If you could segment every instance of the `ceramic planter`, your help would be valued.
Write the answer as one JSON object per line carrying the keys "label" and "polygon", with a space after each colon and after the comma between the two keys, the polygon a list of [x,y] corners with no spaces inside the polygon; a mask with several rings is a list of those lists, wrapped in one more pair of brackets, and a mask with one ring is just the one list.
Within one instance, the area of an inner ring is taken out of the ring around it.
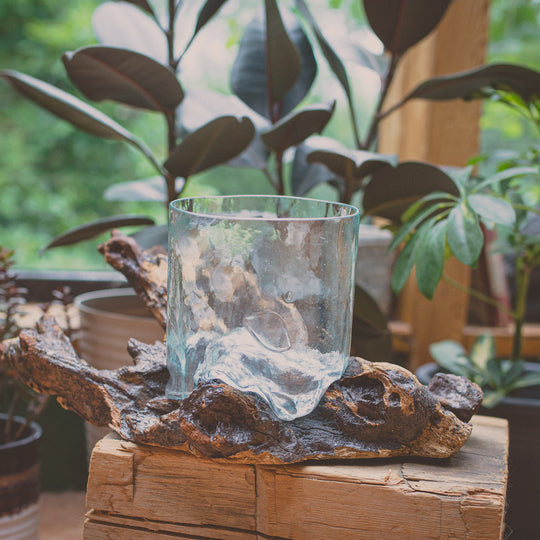
{"label": "ceramic planter", "polygon": [[[38,538],[39,520],[39,473],[40,469],[39,446],[42,431],[39,425],[33,422],[25,430],[19,440],[5,443],[3,439],[4,428],[8,416],[0,413],[0,540],[33,540]],[[26,420],[16,416],[15,421],[16,426],[22,426]]]}
{"label": "ceramic planter", "polygon": [[[136,295],[132,289],[107,289],[81,294],[74,299],[79,312],[81,329],[78,336],[79,349],[81,357],[98,369],[116,369],[125,365],[132,365],[132,360],[127,351],[128,340],[132,337],[146,343],[153,343],[158,340],[163,340],[164,332],[153,316],[149,313],[142,300]],[[109,433],[109,430],[87,424],[86,431],[87,456],[89,458],[95,443]]]}
{"label": "ceramic planter", "polygon": [[[511,396],[505,398],[493,409],[481,408],[480,414],[504,418],[509,421],[510,444],[509,449],[509,473],[507,499],[508,503],[507,516],[506,520],[508,533],[512,532],[511,538],[520,539],[530,539],[538,537],[538,525],[537,520],[540,513],[540,386],[535,386],[518,390]],[[424,384],[428,384],[432,376],[441,369],[433,362],[420,367],[416,373],[419,380]],[[526,372],[540,372],[540,364],[528,362],[526,366]]]}

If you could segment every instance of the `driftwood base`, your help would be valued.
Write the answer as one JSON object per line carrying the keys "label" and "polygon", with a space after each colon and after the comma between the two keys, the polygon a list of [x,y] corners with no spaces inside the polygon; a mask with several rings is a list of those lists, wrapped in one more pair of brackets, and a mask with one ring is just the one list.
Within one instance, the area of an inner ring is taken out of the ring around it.
{"label": "driftwood base", "polygon": [[307,416],[288,422],[279,420],[265,403],[255,396],[242,393],[219,381],[202,383],[183,402],[164,398],[168,377],[164,344],[146,345],[131,339],[128,349],[136,365],[113,370],[97,370],[78,357],[70,343],[53,319],[45,318],[36,330],[23,331],[18,339],[5,345],[4,358],[26,384],[39,392],[55,395],[63,406],[76,412],[91,424],[110,427],[126,440],[189,451],[196,455],[249,463],[290,463],[311,459],[355,458],[400,456],[447,457],[455,454],[469,437],[472,427],[467,422],[480,404],[482,393],[478,387],[464,379],[451,377],[437,387],[438,395],[419,383],[411,373],[397,365],[371,362],[352,357],[344,376],[330,386],[315,410]]}
{"label": "driftwood base", "polygon": [[[0,345],[0,358],[17,372],[23,382],[39,392],[54,395],[64,407],[76,412],[91,424],[110,427],[123,438],[134,442],[189,451],[195,455],[246,463],[284,464],[307,460],[412,456],[445,458],[454,455],[463,445],[471,433],[469,420],[479,407],[482,397],[480,388],[466,379],[450,375],[440,376],[429,389],[425,387],[406,369],[387,363],[375,363],[352,357],[342,378],[330,385],[317,407],[308,415],[288,422],[278,419],[265,402],[253,395],[241,392],[217,380],[201,383],[183,402],[164,398],[168,376],[164,343],[148,345],[132,340],[127,346],[135,365],[115,370],[97,370],[78,357],[70,343],[53,319],[45,317],[36,330],[22,332],[18,339]],[[162,326],[166,326],[166,292],[167,261],[162,252],[142,251],[132,238],[116,233],[100,249],[108,263],[125,274],[129,282],[143,299]]]}
{"label": "driftwood base", "polygon": [[85,540],[112,538],[120,540],[168,538],[242,539],[251,540],[272,538],[301,540],[356,539],[373,540],[467,538],[496,540],[502,538],[507,464],[507,426],[504,420],[476,416],[472,436],[456,457],[441,461],[418,460],[405,462],[390,460],[297,464],[276,467],[221,463],[184,453],[135,444],[110,436],[98,443],[92,457],[87,493],[87,511],[84,533]]}

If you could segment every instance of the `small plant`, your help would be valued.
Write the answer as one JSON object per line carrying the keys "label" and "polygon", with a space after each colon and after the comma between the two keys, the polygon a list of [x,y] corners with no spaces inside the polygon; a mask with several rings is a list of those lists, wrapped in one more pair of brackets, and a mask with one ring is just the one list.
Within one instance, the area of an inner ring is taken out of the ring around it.
{"label": "small plant", "polygon": [[540,373],[525,373],[525,362],[521,360],[513,360],[501,359],[496,357],[495,343],[493,337],[489,335],[479,336],[474,342],[468,355],[461,344],[451,340],[442,341],[431,345],[430,350],[431,355],[441,367],[454,374],[466,377],[481,386],[484,392],[483,406],[487,408],[493,408],[506,396],[516,389],[540,385]]}
{"label": "small plant", "polygon": [[[14,372],[3,360],[2,341],[16,337],[21,329],[19,321],[26,303],[27,290],[17,286],[16,275],[12,269],[15,263],[14,252],[0,246],[0,411],[7,413],[8,419],[4,426],[4,431],[0,435],[0,442],[5,443],[19,439],[31,422],[38,418],[48,401],[48,396],[39,394],[33,391],[19,380]],[[49,303],[42,306],[42,314],[48,313],[53,304],[60,304],[64,310],[66,325],[65,333],[69,338],[73,333],[73,329],[67,308],[72,301],[71,291],[66,286],[53,291],[53,300]],[[22,416],[26,421],[18,426],[14,421],[14,416]]]}
{"label": "small plant", "polygon": [[[500,162],[495,173],[485,178],[472,176],[472,166],[448,175],[454,184],[453,192],[445,191],[434,192],[417,200],[402,213],[400,223],[390,248],[403,247],[395,265],[392,284],[395,291],[401,290],[415,265],[418,289],[430,300],[441,278],[459,288],[464,288],[444,274],[444,266],[449,257],[454,256],[466,265],[475,266],[485,243],[484,229],[495,229],[504,245],[502,250],[513,255],[515,262],[515,301],[511,308],[477,291],[465,289],[469,294],[508,313],[515,325],[510,359],[497,359],[492,336],[484,336],[476,342],[468,356],[458,343],[446,341],[432,345],[431,353],[441,366],[457,374],[468,376],[486,390],[485,406],[492,407],[511,391],[528,386],[540,385],[540,374],[524,373],[525,365],[522,359],[522,332],[525,319],[531,272],[540,265],[540,237],[527,232],[526,226],[529,215],[540,215],[539,209],[527,203],[527,180],[532,180],[537,186],[540,175],[540,163],[536,146],[529,151]],[[506,105],[528,120],[540,135],[540,96],[528,82],[521,85],[516,78],[513,84],[487,90],[480,96]],[[528,69],[527,81],[540,83],[540,73]]]}

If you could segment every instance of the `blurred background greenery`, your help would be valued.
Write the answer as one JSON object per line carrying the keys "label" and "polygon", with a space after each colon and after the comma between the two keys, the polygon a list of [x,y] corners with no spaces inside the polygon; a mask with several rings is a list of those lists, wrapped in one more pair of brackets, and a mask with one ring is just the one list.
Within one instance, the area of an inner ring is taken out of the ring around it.
{"label": "blurred background greenery", "polygon": [[[40,257],[37,252],[54,236],[69,228],[96,218],[124,212],[139,212],[151,215],[159,222],[165,222],[166,214],[163,207],[154,203],[123,203],[103,200],[103,191],[111,184],[153,175],[146,162],[127,146],[87,136],[23,99],[2,82],[0,86],[0,244],[17,252],[18,267],[28,269],[106,269],[93,240],[71,247],[52,250]],[[60,57],[63,52],[96,42],[91,25],[91,14],[101,0],[3,0],[0,4],[0,68],[21,71],[47,81],[65,90],[77,93],[66,77]],[[249,21],[260,2],[229,0],[219,17],[200,33],[180,76],[185,89],[202,85],[228,92],[228,75],[244,25]],[[489,56],[489,61],[509,61],[540,69],[540,0],[492,0]],[[488,152],[495,148],[526,149],[537,137],[519,117],[488,102],[482,120],[482,152]],[[262,174],[244,169],[220,167],[197,177],[188,194],[270,193],[271,189]],[[356,0],[311,0],[310,4],[316,17],[330,29],[335,27],[337,40],[344,24],[362,40],[371,39],[363,33],[361,3]],[[105,103],[97,106],[145,140],[160,155],[165,144],[160,117]],[[308,100],[315,101],[338,98],[338,110],[325,132],[348,143],[349,131],[344,102],[340,106],[341,92],[331,76],[324,76],[325,63],[321,61],[319,77]],[[365,69],[356,73],[362,84],[356,84],[356,96],[367,115],[374,90]],[[311,195],[326,198],[335,196],[329,187],[321,186]],[[540,186],[531,186],[531,204],[540,201]],[[200,2],[190,2],[197,8]]]}

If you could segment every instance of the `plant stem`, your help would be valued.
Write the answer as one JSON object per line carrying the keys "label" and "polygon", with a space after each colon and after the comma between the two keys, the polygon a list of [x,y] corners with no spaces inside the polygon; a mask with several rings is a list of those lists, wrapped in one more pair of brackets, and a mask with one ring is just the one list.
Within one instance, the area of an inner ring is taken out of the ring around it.
{"label": "plant stem", "polygon": [[530,280],[530,268],[520,256],[516,261],[516,272],[515,276],[516,284],[516,300],[514,314],[513,316],[515,325],[512,348],[512,354],[511,359],[515,361],[519,360],[521,356],[522,346],[522,329],[525,318],[526,310],[527,298]]}
{"label": "plant stem", "polygon": [[514,312],[510,309],[504,304],[480,292],[465,286],[456,281],[447,274],[443,272],[442,278],[446,282],[455,288],[463,292],[465,292],[483,302],[493,306],[504,311],[514,318]]}
{"label": "plant stem", "polygon": [[358,149],[367,150],[373,145],[377,135],[379,122],[382,118],[380,114],[389,90],[391,84],[395,75],[396,69],[401,56],[397,54],[392,54],[388,71],[383,83],[374,114],[372,118],[368,133],[364,142]]}
{"label": "plant stem", "polygon": [[278,180],[278,185],[277,187],[278,195],[285,195],[285,190],[283,170],[283,152],[276,152],[276,165]]}

